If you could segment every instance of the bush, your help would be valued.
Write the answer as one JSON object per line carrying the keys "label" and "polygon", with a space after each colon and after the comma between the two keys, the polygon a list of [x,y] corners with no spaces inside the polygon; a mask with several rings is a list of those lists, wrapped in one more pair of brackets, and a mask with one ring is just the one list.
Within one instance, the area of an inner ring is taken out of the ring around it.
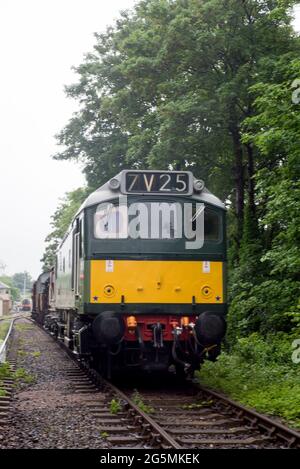
{"label": "bush", "polygon": [[227,340],[231,346],[236,342],[237,337],[244,337],[254,332],[260,332],[264,334],[280,331],[290,332],[294,326],[291,316],[290,311],[295,309],[294,306],[299,297],[300,283],[285,279],[281,281],[273,280],[269,280],[264,282],[259,285],[252,286],[250,282],[240,285],[240,293],[236,294],[231,303],[228,316],[228,327]]}
{"label": "bush", "polygon": [[204,364],[198,375],[200,383],[224,392],[231,397],[248,406],[254,408],[260,412],[280,416],[296,428],[300,428],[300,364],[292,363],[292,343],[296,334],[274,333],[263,337],[256,332],[245,338],[238,339],[230,354],[224,352],[215,363],[208,362]]}

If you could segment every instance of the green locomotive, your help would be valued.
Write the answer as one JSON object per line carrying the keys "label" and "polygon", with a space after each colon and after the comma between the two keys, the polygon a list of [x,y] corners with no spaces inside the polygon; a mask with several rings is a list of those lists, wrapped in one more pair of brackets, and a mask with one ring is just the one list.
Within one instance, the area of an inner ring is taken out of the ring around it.
{"label": "green locomotive", "polygon": [[34,314],[61,340],[79,356],[90,358],[107,376],[121,369],[166,370],[173,365],[178,373],[193,372],[205,358],[214,360],[220,352],[220,345],[226,329],[226,210],[224,204],[205,188],[203,181],[194,178],[190,171],[152,171],[126,170],[117,175],[88,197],[74,218],[58,250],[56,264],[43,288],[48,297],[48,307],[41,310],[34,306]]}

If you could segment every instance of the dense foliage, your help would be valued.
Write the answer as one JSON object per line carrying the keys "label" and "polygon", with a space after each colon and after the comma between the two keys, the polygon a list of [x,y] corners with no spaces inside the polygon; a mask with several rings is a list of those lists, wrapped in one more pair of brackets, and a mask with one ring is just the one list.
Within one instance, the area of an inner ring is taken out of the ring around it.
{"label": "dense foliage", "polygon": [[245,230],[241,248],[241,261],[233,273],[232,289],[231,320],[231,335],[236,335],[236,330],[242,334],[258,330],[265,332],[272,330],[289,330],[291,325],[290,318],[296,314],[300,287],[300,214],[300,160],[299,156],[300,140],[299,128],[300,124],[300,105],[292,102],[292,90],[291,85],[296,77],[300,75],[300,63],[299,59],[291,60],[291,54],[280,57],[276,63],[271,64],[269,81],[258,83],[248,91],[256,97],[254,102],[256,114],[244,121],[243,140],[252,144],[258,149],[259,163],[255,176],[257,206],[259,211],[258,230],[252,231],[254,235],[251,240],[251,232]]}
{"label": "dense foliage", "polygon": [[299,359],[298,363],[292,363],[291,336],[281,333],[274,335],[270,334],[263,338],[255,333],[246,338],[239,339],[230,354],[224,352],[216,363],[206,362],[198,375],[201,383],[229,394],[232,398],[261,412],[279,416],[296,428],[300,429],[300,376],[299,372],[300,360],[300,340],[298,353]]}
{"label": "dense foliage", "polygon": [[28,272],[24,271],[26,272],[20,272],[16,273],[12,276],[11,281],[14,287],[18,288],[19,290],[23,291],[24,287],[24,283],[25,284],[26,290],[31,290],[33,282],[33,280],[31,276]]}
{"label": "dense foliage", "polygon": [[17,301],[20,299],[20,295],[21,296],[19,287],[15,284],[13,277],[8,276],[6,275],[2,275],[4,276],[0,276],[0,280],[11,288],[11,296],[13,301]]}
{"label": "dense foliage", "polygon": [[61,200],[59,205],[52,217],[51,226],[53,229],[46,239],[46,248],[42,260],[44,266],[44,270],[51,268],[55,263],[55,253],[67,230],[74,216],[82,203],[87,196],[88,192],[86,188],[79,188],[71,192],[66,193],[65,197]]}
{"label": "dense foliage", "polygon": [[[267,336],[278,333],[293,334],[292,328],[299,323],[300,204],[299,189],[300,107],[296,79],[300,78],[299,39],[291,27],[293,0],[141,0],[131,12],[124,12],[116,23],[101,34],[97,34],[95,48],[77,68],[78,82],[66,88],[66,94],[80,103],[80,109],[56,138],[63,148],[54,158],[67,160],[76,159],[83,162],[88,185],[87,191],[93,190],[124,168],[191,169],[195,175],[204,179],[208,188],[225,201],[229,208],[228,217],[230,305],[227,347],[234,351],[232,356],[224,356],[218,366],[222,368],[227,360],[244,359],[239,339],[258,332]],[[49,237],[45,263],[53,262],[53,251],[85,191],[68,194],[53,217],[53,231]],[[260,347],[260,340],[251,335],[250,344],[255,349]],[[289,361],[287,352],[282,355]],[[286,344],[291,340],[287,334]]]}

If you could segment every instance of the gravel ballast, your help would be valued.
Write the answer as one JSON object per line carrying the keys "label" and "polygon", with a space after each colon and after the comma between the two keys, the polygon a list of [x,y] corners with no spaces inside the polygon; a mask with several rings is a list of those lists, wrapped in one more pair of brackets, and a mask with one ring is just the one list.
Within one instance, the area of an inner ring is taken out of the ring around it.
{"label": "gravel ballast", "polygon": [[92,404],[103,403],[105,397],[101,392],[81,394],[74,392],[74,385],[68,377],[67,370],[74,366],[68,357],[52,339],[36,326],[28,321],[22,320],[17,322],[13,334],[9,355],[9,359],[16,360],[16,376],[18,376],[11,403],[11,412],[7,423],[0,431],[0,448],[97,448],[104,449],[108,447],[105,438],[101,437],[100,423],[89,411],[88,406]]}

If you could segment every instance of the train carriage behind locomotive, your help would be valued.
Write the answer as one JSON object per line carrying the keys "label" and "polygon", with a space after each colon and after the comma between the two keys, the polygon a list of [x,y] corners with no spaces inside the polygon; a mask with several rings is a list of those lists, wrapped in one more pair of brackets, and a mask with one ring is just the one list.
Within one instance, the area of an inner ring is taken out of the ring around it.
{"label": "train carriage behind locomotive", "polygon": [[[39,277],[37,286],[48,294],[48,309],[39,297],[39,313],[34,313],[45,326],[79,356],[89,357],[109,376],[112,371],[121,369],[166,370],[173,364],[179,372],[196,369],[205,358],[214,360],[220,352],[220,343],[225,333],[226,297],[225,273],[226,267],[225,208],[223,203],[206,189],[202,181],[196,180],[190,172],[132,171],[123,171],[87,198],[75,217],[58,250],[55,268]],[[193,223],[192,230],[199,229],[196,220],[200,208],[204,209],[204,241],[202,246],[191,249],[184,231],[181,236],[176,236],[174,226],[178,221],[178,210],[182,208],[182,214],[188,205]],[[169,210],[168,226],[166,232],[161,226],[151,237],[153,220],[164,222],[160,212],[163,208]],[[133,223],[138,234],[133,236],[128,226],[132,206],[139,215],[139,223]],[[151,213],[156,210],[154,219]]]}

